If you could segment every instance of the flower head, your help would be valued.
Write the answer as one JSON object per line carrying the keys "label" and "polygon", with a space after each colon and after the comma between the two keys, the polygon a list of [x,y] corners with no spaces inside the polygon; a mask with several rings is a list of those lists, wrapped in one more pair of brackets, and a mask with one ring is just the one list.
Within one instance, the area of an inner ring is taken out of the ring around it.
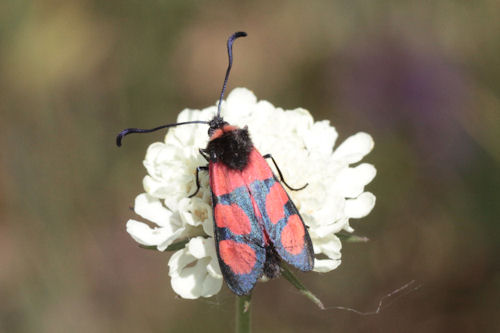
{"label": "flower head", "polygon": [[[363,163],[352,167],[373,149],[373,139],[366,133],[354,134],[333,150],[337,137],[337,131],[326,120],[315,122],[308,111],[300,108],[286,111],[275,107],[267,101],[258,101],[252,92],[241,87],[232,91],[222,105],[222,114],[228,123],[242,127],[248,126],[254,145],[263,154],[271,153],[279,165],[284,177],[290,185],[298,187],[308,182],[306,189],[288,192],[306,224],[313,243],[315,255],[314,271],[327,272],[339,267],[341,255],[341,242],[335,234],[343,230],[353,232],[348,219],[365,217],[375,205],[375,196],[363,189],[377,174],[372,164]],[[174,291],[184,298],[210,297],[217,293],[222,285],[222,277],[217,260],[213,235],[213,222],[208,174],[200,172],[201,188],[194,198],[187,197],[196,190],[196,168],[207,163],[199,152],[199,148],[204,148],[208,142],[207,125],[191,125],[172,128],[167,134],[164,142],[153,143],[148,149],[144,163],[148,173],[143,182],[145,193],[140,194],[135,201],[135,212],[156,226],[152,227],[144,223],[134,220],[127,221],[127,230],[134,239],[142,245],[154,246],[162,252],[170,245],[181,240],[190,239],[185,247],[172,255],[169,262],[171,282]],[[210,120],[216,112],[216,105],[200,110],[183,110],[178,117],[178,122],[197,120]]]}

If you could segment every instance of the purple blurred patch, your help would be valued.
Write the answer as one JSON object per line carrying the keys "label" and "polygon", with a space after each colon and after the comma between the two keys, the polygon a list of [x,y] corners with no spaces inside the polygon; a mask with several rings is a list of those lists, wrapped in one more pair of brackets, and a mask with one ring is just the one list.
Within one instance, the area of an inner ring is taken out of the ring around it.
{"label": "purple blurred patch", "polygon": [[427,43],[415,43],[403,37],[392,37],[384,36],[377,39],[359,41],[343,52],[340,62],[336,61],[335,66],[329,66],[334,72],[330,72],[330,79],[335,72],[338,91],[334,92],[339,98],[341,109],[360,113],[378,129],[385,132],[389,131],[413,144],[415,149],[427,157],[423,162],[429,162],[434,166],[444,160],[458,162],[467,157],[467,142],[457,121],[467,104],[469,92],[460,71],[443,57],[436,49],[422,46]]}

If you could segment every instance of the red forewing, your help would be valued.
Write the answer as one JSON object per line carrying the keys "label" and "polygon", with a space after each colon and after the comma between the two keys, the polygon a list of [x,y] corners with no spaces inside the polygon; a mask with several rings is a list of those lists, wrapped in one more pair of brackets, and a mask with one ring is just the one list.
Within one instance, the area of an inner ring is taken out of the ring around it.
{"label": "red forewing", "polygon": [[248,293],[262,273],[266,257],[266,246],[273,246],[277,254],[285,261],[303,271],[312,270],[314,260],[311,240],[303,221],[295,206],[280,183],[273,174],[269,166],[260,153],[255,148],[250,152],[247,166],[242,170],[231,169],[222,162],[213,162],[209,163],[210,183],[212,194],[215,224],[215,233],[216,246],[222,273],[230,289],[239,295]]}
{"label": "red forewing", "polygon": [[253,170],[259,170],[259,174],[266,170],[273,175],[269,178],[256,180],[248,185],[251,194],[258,206],[262,215],[263,224],[267,234],[277,253],[283,260],[301,270],[306,271],[312,270],[314,261],[314,254],[311,240],[301,216],[281,184],[273,174],[269,166],[263,157],[255,149],[255,154],[251,155],[248,166],[243,172],[251,174]]}
{"label": "red forewing", "polygon": [[223,162],[213,162],[209,164],[210,184],[212,191],[212,201],[214,213],[214,233],[217,252],[221,270],[225,280],[231,290],[238,295],[248,294],[251,290],[262,273],[266,258],[262,222],[259,215],[255,213],[255,202],[251,196],[242,172],[228,168]]}

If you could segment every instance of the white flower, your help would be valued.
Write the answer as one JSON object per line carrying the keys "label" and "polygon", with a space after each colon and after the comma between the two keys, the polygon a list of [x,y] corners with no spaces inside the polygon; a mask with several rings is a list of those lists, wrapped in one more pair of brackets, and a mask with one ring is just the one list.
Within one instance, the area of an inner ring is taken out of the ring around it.
{"label": "white flower", "polygon": [[178,251],[171,256],[168,264],[170,268],[171,284],[174,291],[182,297],[188,299],[195,299],[201,296],[208,297],[212,296],[218,293],[222,286],[222,277],[217,259],[213,240],[200,237],[196,237],[191,239],[184,249]]}
{"label": "white flower", "polygon": [[[248,126],[254,145],[263,154],[271,153],[279,166],[287,183],[293,187],[309,184],[304,190],[288,192],[307,225],[317,257],[313,269],[318,272],[327,272],[336,268],[341,262],[341,242],[335,234],[342,230],[353,232],[348,219],[365,217],[375,205],[375,196],[363,189],[375,177],[376,171],[372,164],[363,163],[353,166],[372,150],[374,144],[372,138],[367,133],[358,133],[348,138],[334,150],[338,132],[326,121],[315,122],[308,111],[300,108],[286,111],[275,107],[267,101],[258,101],[252,92],[244,88],[237,88],[232,91],[222,105],[222,115],[228,123],[242,127]],[[168,131],[164,143],[154,143],[148,148],[144,164],[148,172],[143,181],[145,192],[136,198],[135,207],[136,214],[157,225],[153,229],[144,223],[133,220],[128,221],[127,230],[136,241],[146,246],[155,246],[162,252],[172,243],[185,239],[191,239],[187,245],[173,254],[169,262],[171,281],[174,291],[184,298],[210,297],[221,289],[222,277],[217,260],[213,235],[213,224],[208,174],[200,171],[201,189],[194,198],[187,197],[196,190],[195,173],[197,167],[207,163],[197,150],[206,147],[208,138],[206,125],[186,125],[172,128]],[[216,114],[216,105],[202,110],[183,110],[178,117],[177,122],[193,120],[209,120]]]}

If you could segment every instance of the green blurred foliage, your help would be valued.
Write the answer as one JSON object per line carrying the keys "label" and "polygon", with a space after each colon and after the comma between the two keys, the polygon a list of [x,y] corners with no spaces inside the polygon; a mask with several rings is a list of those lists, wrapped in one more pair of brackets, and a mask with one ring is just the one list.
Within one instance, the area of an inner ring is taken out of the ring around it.
{"label": "green blurred foliage", "polygon": [[[371,312],[382,296],[415,278],[422,288],[402,298],[376,316],[365,317],[336,310],[319,311],[282,279],[258,285],[253,296],[253,325],[256,332],[488,332],[500,329],[497,316],[500,279],[498,263],[500,200],[500,39],[499,2],[494,0],[421,2],[391,1],[241,1],[63,1],[8,0],[0,2],[0,284],[0,332],[152,332],[231,331],[234,324],[234,298],[226,289],[214,299],[191,301],[176,298],[169,285],[167,254],[143,250],[125,233],[125,221],[133,215],[129,208],[140,188],[145,171],[141,164],[147,145],[164,134],[137,136],[120,150],[113,145],[116,132],[129,126],[150,127],[174,121],[177,113],[185,107],[202,108],[216,102],[226,65],[225,38],[236,30],[248,31],[249,37],[237,45],[235,65],[228,87],[244,86],[253,90],[257,96],[284,108],[305,107],[318,119],[330,119],[343,139],[359,130],[371,133],[376,141],[375,150],[365,160],[376,165],[379,175],[368,188],[378,196],[375,210],[360,222],[352,221],[357,233],[369,237],[370,243],[346,243],[341,267],[328,274],[300,274],[301,279],[329,306],[348,306]],[[411,83],[411,90],[400,90],[401,84]]]}

